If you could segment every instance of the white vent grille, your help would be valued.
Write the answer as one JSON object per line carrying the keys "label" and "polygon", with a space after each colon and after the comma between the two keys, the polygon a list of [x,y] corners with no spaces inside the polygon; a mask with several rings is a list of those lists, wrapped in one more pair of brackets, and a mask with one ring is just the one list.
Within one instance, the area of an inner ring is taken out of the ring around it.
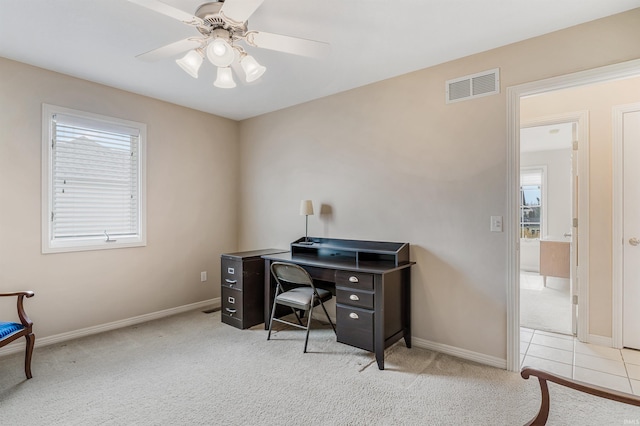
{"label": "white vent grille", "polygon": [[499,73],[499,68],[486,71],[467,76],[446,81],[446,103],[451,103],[499,93],[500,92]]}

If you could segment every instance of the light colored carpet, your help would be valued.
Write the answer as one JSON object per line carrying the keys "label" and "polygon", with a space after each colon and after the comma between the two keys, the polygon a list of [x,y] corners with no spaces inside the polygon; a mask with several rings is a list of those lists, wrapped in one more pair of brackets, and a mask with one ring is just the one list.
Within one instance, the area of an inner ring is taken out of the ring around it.
{"label": "light colored carpet", "polygon": [[[210,314],[194,311],[159,320],[46,347],[36,347],[33,364],[34,379],[24,380],[21,354],[0,357],[0,425],[300,425],[517,425],[525,423],[537,412],[539,393],[537,381],[521,379],[518,374],[469,362],[434,352],[397,344],[386,351],[386,370],[378,370],[372,354],[337,342],[329,327],[311,330],[308,354],[302,353],[304,331],[285,329],[274,334],[271,341],[266,341],[266,331],[259,327],[242,331],[220,323],[220,312]],[[552,396],[551,424],[619,425],[640,419],[640,409],[581,394],[550,384]]]}
{"label": "light colored carpet", "polygon": [[548,277],[546,288],[543,284],[543,277],[535,273],[523,272],[520,276],[520,326],[528,328],[566,334],[572,334],[571,305],[568,279]]}

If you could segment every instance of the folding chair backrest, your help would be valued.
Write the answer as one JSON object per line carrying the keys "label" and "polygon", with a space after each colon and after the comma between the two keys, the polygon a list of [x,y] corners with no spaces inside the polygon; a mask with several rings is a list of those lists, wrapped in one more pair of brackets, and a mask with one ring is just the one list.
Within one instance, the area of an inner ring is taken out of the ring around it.
{"label": "folding chair backrest", "polygon": [[314,287],[312,278],[309,276],[308,272],[298,265],[279,262],[273,262],[271,265],[271,270],[273,274],[278,281],[283,281],[287,283],[307,285]]}

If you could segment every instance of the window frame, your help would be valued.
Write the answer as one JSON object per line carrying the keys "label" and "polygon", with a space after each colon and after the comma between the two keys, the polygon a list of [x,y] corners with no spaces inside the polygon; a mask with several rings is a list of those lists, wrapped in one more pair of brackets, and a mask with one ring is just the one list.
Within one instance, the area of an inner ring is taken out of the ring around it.
{"label": "window frame", "polygon": [[[524,166],[520,168],[519,189],[520,198],[519,207],[519,234],[521,240],[532,241],[539,241],[546,235],[547,219],[547,166],[545,165],[539,165],[535,166]],[[521,177],[523,173],[530,173],[535,171],[539,171],[541,175],[540,192],[541,196],[540,205],[540,226],[539,231],[540,235],[536,238],[524,238],[522,230],[523,225],[521,213],[523,208],[522,201],[522,190],[523,186]]]}
{"label": "window frame", "polygon": [[[146,246],[146,124],[84,111],[43,103],[42,108],[42,200],[41,207],[42,215],[41,234],[42,254],[80,251],[84,251]],[[53,183],[53,149],[52,145],[54,137],[53,118],[54,114],[59,114],[97,121],[108,124],[133,128],[139,130],[138,149],[138,201],[137,205],[138,215],[138,225],[137,234],[129,236],[118,236],[115,241],[109,241],[104,237],[86,237],[70,238],[63,240],[56,240],[52,239]]]}

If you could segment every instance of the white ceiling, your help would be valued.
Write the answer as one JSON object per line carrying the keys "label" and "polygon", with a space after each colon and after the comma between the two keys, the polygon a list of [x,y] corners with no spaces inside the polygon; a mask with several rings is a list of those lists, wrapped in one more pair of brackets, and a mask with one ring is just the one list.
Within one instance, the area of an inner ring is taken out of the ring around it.
{"label": "white ceiling", "polygon": [[[256,48],[245,49],[268,69],[259,81],[250,84],[239,83],[235,89],[220,89],[213,86],[216,68],[205,60],[197,80],[186,74],[170,59],[150,63],[139,60],[135,56],[172,42],[200,34],[192,27],[124,0],[1,0],[0,5],[0,56],[229,118],[239,120],[266,113],[539,35],[638,7],[638,0],[364,0],[266,0],[249,20],[249,29],[258,30],[328,42],[331,46],[331,55],[321,60]],[[168,4],[193,14],[203,0],[165,0]]]}
{"label": "white ceiling", "polygon": [[567,149],[571,147],[573,139],[573,127],[572,123],[558,123],[560,124],[538,126],[523,128],[520,131],[520,151],[524,152],[548,151],[550,150]]}

